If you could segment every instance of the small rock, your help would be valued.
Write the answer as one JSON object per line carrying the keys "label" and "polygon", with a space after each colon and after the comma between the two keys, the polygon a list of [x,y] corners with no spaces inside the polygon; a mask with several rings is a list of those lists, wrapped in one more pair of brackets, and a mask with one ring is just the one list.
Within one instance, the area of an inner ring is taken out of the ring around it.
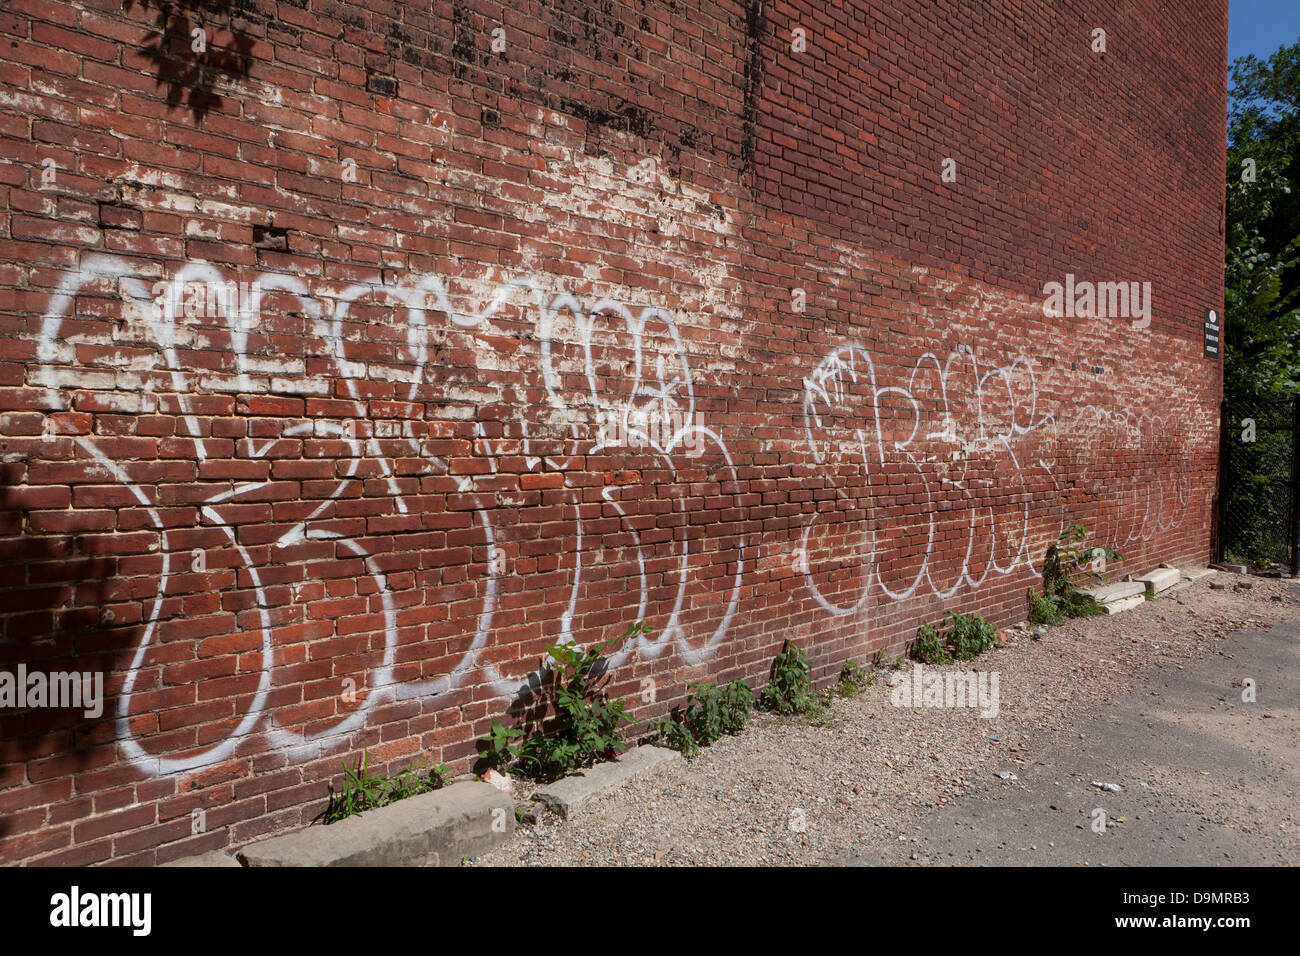
{"label": "small rock", "polygon": [[1018,779],[1017,775],[1014,772],[1002,770],[1003,771],[995,771],[993,775],[1005,781]]}
{"label": "small rock", "polygon": [[1112,783],[1096,781],[1091,781],[1092,786],[1105,791],[1112,792],[1121,792],[1124,790],[1120,785]]}

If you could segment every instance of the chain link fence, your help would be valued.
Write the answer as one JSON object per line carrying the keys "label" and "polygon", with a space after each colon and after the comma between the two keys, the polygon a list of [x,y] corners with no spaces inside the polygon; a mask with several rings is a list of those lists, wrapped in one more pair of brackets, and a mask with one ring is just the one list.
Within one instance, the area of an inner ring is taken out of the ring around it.
{"label": "chain link fence", "polygon": [[1298,428],[1296,399],[1270,402],[1233,401],[1223,403],[1222,476],[1220,503],[1221,559],[1253,568],[1297,572],[1296,455]]}

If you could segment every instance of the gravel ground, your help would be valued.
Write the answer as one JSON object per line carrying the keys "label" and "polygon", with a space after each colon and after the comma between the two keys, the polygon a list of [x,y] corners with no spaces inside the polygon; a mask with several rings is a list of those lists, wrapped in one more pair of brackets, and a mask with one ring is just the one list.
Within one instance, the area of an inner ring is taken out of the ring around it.
{"label": "gravel ground", "polygon": [[[1217,574],[1118,616],[1080,620],[1053,628],[1037,641],[1026,626],[1007,630],[1005,644],[972,662],[939,669],[975,669],[999,673],[1000,710],[992,720],[969,708],[906,709],[892,706],[887,675],[857,697],[834,703],[831,726],[813,726],[760,713],[742,735],[726,738],[677,767],[594,799],[577,819],[566,823],[549,814],[535,826],[521,825],[511,841],[472,862],[477,865],[795,865],[866,859],[902,862],[918,857],[906,847],[953,810],[1009,785],[994,772],[1025,773],[1067,738],[1077,748],[1082,720],[1097,720],[1121,698],[1151,693],[1151,676],[1171,667],[1178,672],[1216,654],[1227,658],[1242,629],[1267,627],[1299,616],[1300,588],[1292,581]],[[1223,813],[1221,792],[1209,783],[1178,793],[1179,809],[1209,817]],[[1294,862],[1295,832],[1285,821],[1294,817],[1294,791],[1287,790],[1293,807],[1280,822],[1284,857]],[[518,782],[515,793],[528,793],[529,785]]]}

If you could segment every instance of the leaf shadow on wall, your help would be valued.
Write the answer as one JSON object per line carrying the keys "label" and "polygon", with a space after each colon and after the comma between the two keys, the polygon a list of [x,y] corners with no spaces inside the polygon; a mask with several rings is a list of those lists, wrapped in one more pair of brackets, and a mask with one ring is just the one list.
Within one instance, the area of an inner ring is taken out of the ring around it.
{"label": "leaf shadow on wall", "polygon": [[[30,529],[29,507],[6,473],[0,473],[0,670],[16,677],[21,664],[27,674],[103,674],[97,714],[86,715],[90,707],[54,707],[48,698],[45,706],[3,707],[0,718],[0,794],[12,787],[31,787],[110,763],[116,737],[113,691],[106,677],[137,640],[132,628],[102,626],[101,607],[114,572],[114,559],[82,551],[75,534],[37,534]],[[0,841],[16,829],[9,814],[0,815]],[[37,811],[36,804],[67,802],[45,797],[11,816]]]}
{"label": "leaf shadow on wall", "polygon": [[124,0],[124,9],[129,11],[135,6],[156,10],[157,31],[141,48],[143,54],[154,66],[158,86],[166,86],[168,107],[186,107],[197,122],[221,103],[221,97],[213,91],[220,80],[247,77],[250,69],[253,38],[235,28],[236,16],[254,8],[249,0]]}

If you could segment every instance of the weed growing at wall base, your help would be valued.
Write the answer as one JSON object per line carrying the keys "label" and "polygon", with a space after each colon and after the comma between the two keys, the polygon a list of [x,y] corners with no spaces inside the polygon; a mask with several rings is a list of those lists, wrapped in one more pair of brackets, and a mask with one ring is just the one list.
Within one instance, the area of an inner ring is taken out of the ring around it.
{"label": "weed growing at wall base", "polygon": [[948,615],[948,630],[954,658],[961,661],[971,660],[995,646],[997,642],[997,632],[991,623],[978,614],[965,615],[951,611]]}
{"label": "weed growing at wall base", "polygon": [[810,664],[805,653],[786,638],[770,669],[770,681],[762,694],[761,705],[764,709],[787,716],[806,712],[813,702],[811,691]]}
{"label": "weed growing at wall base", "polygon": [[868,687],[874,685],[878,675],[852,660],[845,662],[841,670],[838,683],[833,690],[834,695],[843,698],[851,698],[859,695]]}
{"label": "weed growing at wall base", "polygon": [[937,629],[929,623],[924,623],[918,629],[917,636],[909,649],[909,653],[915,660],[932,665],[938,665],[950,663],[952,659],[938,633]]}
{"label": "weed growing at wall base", "polygon": [[617,757],[626,747],[622,727],[632,721],[622,697],[611,701],[598,688],[606,673],[601,657],[606,650],[618,644],[635,640],[652,630],[641,621],[629,625],[621,636],[595,645],[585,651],[572,644],[555,644],[547,648],[548,661],[541,672],[541,704],[555,712],[550,719],[543,718],[537,732],[527,736],[517,747],[511,741],[525,735],[521,730],[507,728],[494,719],[490,733],[479,739],[479,753],[484,762],[501,769],[513,768],[527,778],[545,782],[556,780],[572,770]]}
{"label": "weed growing at wall base", "polygon": [[686,707],[668,719],[657,721],[652,726],[652,740],[690,756],[697,754],[701,746],[710,746],[724,735],[739,733],[748,723],[755,696],[744,681],[736,680],[720,688],[710,683],[693,683]]}
{"label": "weed growing at wall base", "polygon": [[773,662],[770,672],[770,681],[764,691],[759,705],[764,709],[785,716],[798,716],[813,724],[822,725],[829,721],[829,707],[834,695],[833,689],[815,694],[811,688],[811,668],[806,654],[787,638]]}
{"label": "weed growing at wall base", "polygon": [[340,791],[336,792],[331,788],[329,803],[319,818],[323,824],[331,824],[347,817],[390,804],[401,799],[440,789],[446,784],[448,769],[446,764],[425,768],[412,765],[392,774],[371,774],[368,770],[368,752],[363,751],[352,768],[343,764],[344,777]]}
{"label": "weed growing at wall base", "polygon": [[926,622],[918,628],[917,636],[909,649],[910,656],[915,660],[925,664],[936,665],[948,664],[956,660],[966,661],[971,660],[995,646],[997,642],[997,632],[991,623],[978,614],[967,615],[949,611],[940,629]]}
{"label": "weed growing at wall base", "polygon": [[1051,625],[1072,618],[1098,615],[1105,612],[1104,606],[1093,596],[1083,593],[1077,586],[1077,579],[1083,577],[1102,582],[1106,576],[1094,568],[1104,565],[1105,559],[1123,561],[1122,555],[1108,547],[1084,547],[1088,532],[1084,525],[1076,523],[1062,532],[1057,542],[1048,547],[1044,561],[1042,595],[1029,590],[1030,619],[1034,624]]}

